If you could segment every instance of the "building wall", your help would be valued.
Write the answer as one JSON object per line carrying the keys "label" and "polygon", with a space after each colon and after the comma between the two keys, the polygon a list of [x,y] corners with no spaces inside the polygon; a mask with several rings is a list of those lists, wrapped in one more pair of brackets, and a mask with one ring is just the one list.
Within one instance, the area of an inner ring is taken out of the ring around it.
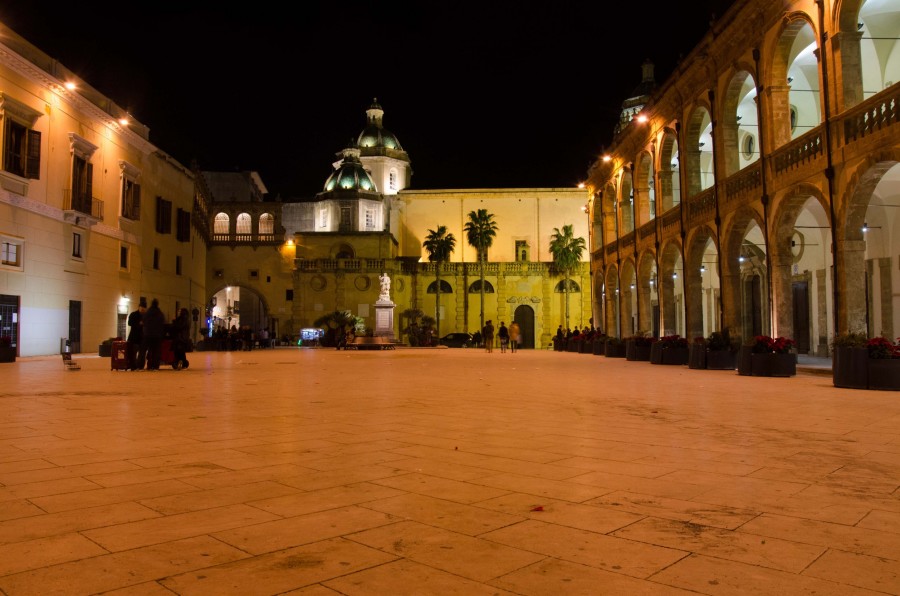
{"label": "building wall", "polygon": [[[173,202],[173,214],[178,207],[191,211],[193,198],[193,176],[147,141],[147,128],[132,119],[127,125],[117,122],[126,112],[3,25],[0,58],[0,92],[4,99],[4,111],[20,104],[37,115],[32,128],[41,133],[40,179],[23,178],[0,170],[0,239],[20,243],[21,266],[0,265],[0,295],[15,297],[20,305],[16,325],[18,355],[23,356],[59,353],[61,338],[71,338],[70,301],[81,302],[80,344],[72,347],[77,351],[96,352],[101,341],[119,334],[120,317],[135,309],[140,296],[158,296],[172,317],[175,304],[201,304],[205,291],[205,245],[195,234],[188,243],[175,243],[173,234],[158,235],[155,231],[155,196],[165,196]],[[71,203],[73,149],[92,149],[88,161],[93,167],[91,204],[73,210]],[[122,177],[126,170],[142,185],[140,217],[135,221],[122,217]],[[159,272],[148,271],[153,246],[160,249],[165,258]],[[177,253],[183,256],[183,275],[174,275],[174,257]],[[81,238],[81,256],[72,254],[75,234]],[[128,251],[126,266],[120,267],[120,253],[123,247]],[[65,89],[65,82],[75,82],[75,90]]]}

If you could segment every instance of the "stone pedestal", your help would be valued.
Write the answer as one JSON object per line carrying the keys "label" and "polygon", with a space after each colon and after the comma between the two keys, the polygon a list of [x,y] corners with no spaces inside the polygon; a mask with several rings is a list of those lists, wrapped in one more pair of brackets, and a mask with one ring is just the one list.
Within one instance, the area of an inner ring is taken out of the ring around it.
{"label": "stone pedestal", "polygon": [[396,305],[389,299],[380,298],[374,305],[375,311],[375,323],[374,336],[379,337],[383,337],[390,340],[394,340],[394,309]]}

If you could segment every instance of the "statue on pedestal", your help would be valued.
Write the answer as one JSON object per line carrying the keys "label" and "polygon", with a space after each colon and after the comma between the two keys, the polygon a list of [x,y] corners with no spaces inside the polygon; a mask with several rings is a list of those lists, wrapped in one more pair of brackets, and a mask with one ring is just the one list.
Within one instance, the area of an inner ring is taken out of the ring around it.
{"label": "statue on pedestal", "polygon": [[390,301],[390,295],[389,293],[390,289],[391,281],[389,277],[386,272],[383,272],[379,278],[381,291],[380,290],[379,300]]}

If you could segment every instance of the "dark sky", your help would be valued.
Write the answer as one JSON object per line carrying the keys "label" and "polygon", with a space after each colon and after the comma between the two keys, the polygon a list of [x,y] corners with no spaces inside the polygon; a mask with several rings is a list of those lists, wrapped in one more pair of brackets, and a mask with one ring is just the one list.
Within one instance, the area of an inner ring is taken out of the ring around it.
{"label": "dark sky", "polygon": [[722,15],[732,0],[699,0],[690,4],[690,26],[675,26],[674,2],[541,2],[531,8],[524,2],[369,1],[272,3],[261,1],[230,9],[224,3],[158,2],[79,2],[55,3],[0,1],[0,20],[126,109],[150,129],[150,141],[187,166],[195,159],[204,170],[257,170],[271,194],[286,198],[310,196],[321,190],[337,153],[363,130],[366,109],[376,97],[385,110],[384,126],[396,135],[413,162],[412,189],[575,186],[604,146],[609,144],[621,104],[640,82],[643,60],[655,62],[657,83],[666,81],[681,55],[687,55],[709,28],[710,14]]}

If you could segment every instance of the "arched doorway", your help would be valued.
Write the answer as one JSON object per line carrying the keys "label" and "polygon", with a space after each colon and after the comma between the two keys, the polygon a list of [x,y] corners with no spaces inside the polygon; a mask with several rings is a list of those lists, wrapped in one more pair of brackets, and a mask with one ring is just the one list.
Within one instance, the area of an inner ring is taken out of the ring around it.
{"label": "arched doorway", "polygon": [[521,340],[519,347],[531,349],[535,348],[534,311],[529,305],[521,305],[516,308],[513,320],[520,326]]}
{"label": "arched doorway", "polygon": [[239,329],[247,324],[256,334],[262,329],[268,329],[270,337],[278,337],[278,319],[270,319],[268,307],[263,297],[253,290],[249,288],[234,285],[222,287],[211,297],[205,322],[201,327],[207,327],[212,330],[222,327],[227,330],[234,326]]}

